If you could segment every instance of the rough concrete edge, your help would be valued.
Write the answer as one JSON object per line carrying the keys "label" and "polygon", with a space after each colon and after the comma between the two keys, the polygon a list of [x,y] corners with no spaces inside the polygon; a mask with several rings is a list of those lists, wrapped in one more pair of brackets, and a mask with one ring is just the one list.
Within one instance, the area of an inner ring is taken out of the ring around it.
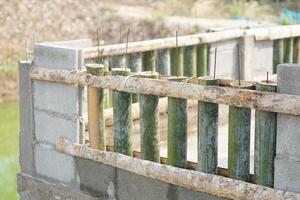
{"label": "rough concrete edge", "polygon": [[20,119],[19,117],[20,123],[20,132],[19,136],[20,146],[20,150],[19,161],[21,169],[21,172],[27,173],[31,175],[35,175],[36,171],[34,163],[34,144],[35,140],[34,123],[33,100],[32,96],[33,92],[32,81],[29,76],[32,63],[31,61],[23,61],[19,60],[19,94],[20,98],[19,103]]}
{"label": "rough concrete edge", "polygon": [[201,192],[220,197],[232,199],[263,199],[282,200],[287,199],[300,200],[300,196],[299,193],[291,193],[293,192],[286,193],[283,191],[266,187],[248,183],[223,177],[190,170],[183,169],[148,161],[127,156],[119,153],[94,150],[85,145],[75,144],[62,137],[57,141],[56,146],[57,151],[71,155],[92,160],[131,172],[139,175],[158,180],[168,183],[186,188],[193,191]]}
{"label": "rough concrete edge", "polygon": [[18,189],[17,187],[18,193],[22,193],[23,191],[30,190],[30,188],[34,188],[36,190],[45,191],[43,192],[49,191],[49,193],[56,194],[67,194],[69,199],[71,196],[71,198],[83,200],[98,200],[107,199],[104,197],[94,197],[89,194],[85,193],[81,191],[76,191],[66,185],[59,183],[54,183],[50,182],[30,176],[30,175],[22,173],[17,174]]}

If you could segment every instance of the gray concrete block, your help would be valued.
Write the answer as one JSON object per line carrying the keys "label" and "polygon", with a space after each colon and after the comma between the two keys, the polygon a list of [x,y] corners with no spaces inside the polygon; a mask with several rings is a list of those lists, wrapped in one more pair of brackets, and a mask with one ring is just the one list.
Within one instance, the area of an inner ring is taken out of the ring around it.
{"label": "gray concrete block", "polygon": [[36,44],[34,47],[34,58],[33,63],[35,67],[41,67],[45,68],[58,69],[73,70],[78,69],[79,65],[81,64],[77,61],[79,61],[78,56],[79,49],[69,48],[71,47],[50,46],[51,45],[44,43],[46,44]]}
{"label": "gray concrete block", "polygon": [[214,60],[215,48],[218,48],[217,59],[217,61],[216,76],[224,78],[232,79],[236,79],[237,77],[237,55],[238,57],[237,46],[239,40],[227,40],[229,41],[224,41],[213,43],[210,44],[210,50],[208,55],[209,57],[208,75],[213,76],[214,64]]}
{"label": "gray concrete block", "polygon": [[273,42],[272,40],[268,40],[266,41],[256,41],[255,43],[253,57],[252,66],[248,66],[251,68],[252,78],[249,80],[259,80],[266,79],[266,75],[268,71],[270,75],[271,73],[272,75],[273,67]]}
{"label": "gray concrete block", "polygon": [[278,77],[277,75],[278,88],[278,92],[280,93],[289,94],[300,95],[300,65],[292,64],[280,64],[282,65],[278,65],[277,71]]}
{"label": "gray concrete block", "polygon": [[41,176],[59,181],[66,184],[73,185],[73,183],[76,179],[75,170],[74,168],[75,164],[73,157],[65,154],[58,153],[54,148],[54,146],[46,144],[37,143],[34,150],[35,156],[35,166],[37,174],[41,175]]}
{"label": "gray concrete block", "polygon": [[32,100],[32,86],[31,81],[29,77],[29,72],[31,67],[31,63],[20,61],[19,64],[19,80],[20,112],[20,142],[19,140],[20,146],[20,160],[19,158],[20,163],[21,171],[29,174],[34,175],[35,172],[34,167],[34,160],[33,141],[35,136],[34,133],[33,105]]}
{"label": "gray concrete block", "polygon": [[27,174],[18,174],[18,190],[20,197],[21,200],[103,200],[107,198],[105,198],[93,196],[89,194],[79,191],[75,191],[71,188],[63,184],[59,183],[53,183],[46,180],[40,179],[26,175]]}
{"label": "gray concrete block", "polygon": [[53,42],[47,42],[42,44],[45,44],[53,46],[65,47],[82,48],[87,48],[92,47],[92,40],[90,39],[80,39],[76,40],[61,41]]}
{"label": "gray concrete block", "polygon": [[67,119],[62,116],[55,113],[47,112],[35,109],[34,111],[35,121],[35,128],[36,140],[39,141],[55,144],[55,143],[59,137],[63,136],[67,138],[72,141],[77,141],[79,140],[77,132],[78,132],[79,126],[79,120],[73,120]]}
{"label": "gray concrete block", "polygon": [[111,191],[114,189],[111,185],[115,185],[114,181],[115,181],[116,170],[114,167],[106,165],[90,160],[79,158],[75,158],[76,168],[80,181],[80,189],[84,191],[85,191],[99,195],[108,196],[112,194],[115,194],[115,191]]}
{"label": "gray concrete block", "polygon": [[275,160],[275,167],[274,186],[275,188],[287,191],[294,192],[300,192],[300,159],[297,160],[291,159],[284,157],[277,156]]}
{"label": "gray concrete block", "polygon": [[283,114],[278,114],[277,119],[277,136],[276,153],[280,155],[287,155],[293,157],[298,157],[300,161],[300,144],[299,146],[300,138],[300,117],[298,116]]}
{"label": "gray concrete block", "polygon": [[177,200],[227,200],[224,198],[216,197],[205,193],[195,192],[182,187],[178,187],[177,189],[177,193],[178,197]]}
{"label": "gray concrete block", "polygon": [[34,107],[43,110],[60,113],[66,116],[71,118],[75,118],[78,112],[79,106],[79,90],[77,86],[67,85],[68,84],[55,83],[43,81],[33,81],[34,95],[33,93],[34,101]]}
{"label": "gray concrete block", "polygon": [[[283,114],[278,114],[277,119],[277,134],[276,151],[276,155],[274,177],[274,182],[275,188],[296,192],[300,192],[300,147],[299,143],[300,139],[300,116],[295,116]],[[300,65],[288,64],[282,64],[277,67],[278,81],[278,92],[286,94],[300,95]]]}
{"label": "gray concrete block", "polygon": [[117,199],[120,200],[141,200],[139,199],[148,200],[154,200],[158,199],[163,200],[170,200],[167,195],[168,195],[169,185],[163,182],[162,182],[152,179],[140,176],[134,174],[123,170],[117,169]]}

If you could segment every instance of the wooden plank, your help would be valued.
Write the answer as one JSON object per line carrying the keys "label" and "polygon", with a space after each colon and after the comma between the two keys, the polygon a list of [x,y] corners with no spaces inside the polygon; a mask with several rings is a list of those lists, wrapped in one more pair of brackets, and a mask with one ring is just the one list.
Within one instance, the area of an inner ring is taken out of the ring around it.
{"label": "wooden plank", "polygon": [[[256,40],[272,40],[300,36],[300,25],[290,25],[288,26],[276,26],[260,28],[248,29],[245,30],[241,29],[226,30],[217,32],[212,32],[200,33],[192,35],[180,36],[178,38],[178,47],[191,46],[200,44],[217,42],[242,37],[240,36],[249,35],[254,36]],[[172,48],[176,47],[175,37],[168,37],[170,38],[157,39],[145,41],[133,42],[128,43],[128,53],[132,53],[148,51],[161,49]],[[124,54],[126,46],[126,43],[119,44],[100,46],[99,49],[103,54],[103,56],[112,55]],[[84,49],[84,58],[92,58],[97,57],[98,53],[98,47],[93,47]]]}
{"label": "wooden plank", "polygon": [[158,163],[127,156],[114,152],[110,152],[94,150],[84,145],[75,144],[62,137],[56,142],[56,150],[61,153],[92,160],[98,162],[118,168],[142,176],[154,179],[189,189],[197,192],[201,192],[224,198],[233,199],[269,199],[276,200],[293,199],[297,200],[300,199],[299,194],[290,192],[286,192],[253,184],[231,179],[225,177],[208,174],[196,171],[179,168],[167,165],[163,165]]}
{"label": "wooden plank", "polygon": [[243,107],[262,110],[271,112],[275,112],[296,115],[300,115],[300,96],[296,95],[281,94],[232,88],[227,87],[207,86],[182,82],[174,82],[159,80],[154,80],[135,77],[109,76],[99,77],[88,75],[82,71],[54,70],[42,68],[37,68],[33,67],[29,76],[33,79],[72,84],[78,84],[86,86],[93,86],[103,88],[108,88],[120,91],[143,94],[151,94],[161,96],[167,96],[214,103],[230,105],[238,107]]}

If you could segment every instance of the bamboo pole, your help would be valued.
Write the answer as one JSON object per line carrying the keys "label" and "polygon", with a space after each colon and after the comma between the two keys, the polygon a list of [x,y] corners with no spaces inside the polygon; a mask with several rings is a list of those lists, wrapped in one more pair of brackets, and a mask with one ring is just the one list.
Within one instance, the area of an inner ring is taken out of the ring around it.
{"label": "bamboo pole", "polygon": [[176,48],[173,48],[169,50],[170,52],[170,69],[171,75],[176,76],[182,76],[183,74],[183,67],[181,63],[181,53],[180,49]]}
{"label": "bamboo pole", "polygon": [[173,185],[186,188],[193,191],[205,193],[222,198],[238,200],[242,199],[247,200],[261,199],[268,200],[285,200],[290,199],[299,200],[299,194],[265,187],[228,178],[179,168],[131,157],[126,156],[118,153],[112,152],[94,150],[83,145],[73,143],[62,137],[56,143],[55,147],[58,152],[82,158],[91,160],[136,174],[148,178],[161,181]]}
{"label": "bamboo pole", "polygon": [[[242,108],[233,106],[229,106],[229,118],[228,141],[228,163],[229,177],[235,179],[245,181],[249,181],[249,177],[250,171],[249,172],[250,164],[250,131],[251,109],[247,108]],[[232,83],[232,87],[236,88],[251,89],[253,85],[239,85],[237,82]]]}
{"label": "bamboo pole", "polygon": [[154,71],[154,60],[153,58],[154,54],[153,56],[154,52],[152,51],[146,51],[148,52],[143,52],[142,55],[142,71]]}
{"label": "bamboo pole", "polygon": [[207,63],[208,59],[207,57],[208,45],[206,44],[201,44],[197,46],[197,77],[204,76],[208,75],[207,74],[207,66],[208,68]]}
{"label": "bamboo pole", "polygon": [[[292,37],[300,36],[300,25],[292,25],[288,26],[278,26],[259,28],[250,29],[246,30],[240,29],[227,30],[216,32],[208,32],[191,35],[181,36],[178,37],[178,47],[188,46],[201,44],[205,44],[222,41],[238,38],[245,36],[254,36],[256,41],[263,40],[274,40]],[[168,37],[170,38],[157,39],[145,41],[134,42],[130,42],[128,48],[128,53],[142,52],[147,51],[151,51],[161,49],[171,48],[175,48],[176,46],[174,42],[176,37]],[[103,56],[108,56],[122,54],[125,52],[125,43],[120,44],[100,46],[100,50]],[[93,58],[97,56],[97,47],[90,48],[86,48],[84,51],[84,58]]]}
{"label": "bamboo pole", "polygon": [[285,45],[284,52],[284,63],[293,63],[293,38],[287,38],[286,40],[285,38],[285,42],[284,47]]}
{"label": "bamboo pole", "polygon": [[156,67],[156,71],[161,75],[170,75],[170,54],[169,49],[162,49],[157,51]]}
{"label": "bamboo pole", "polygon": [[[105,148],[106,146],[105,137],[104,106],[104,89],[103,89],[90,86],[88,88],[88,124],[89,136],[90,144],[91,148],[103,150],[107,150]],[[100,64],[91,64],[86,66],[87,73],[97,76],[104,76],[105,66]]]}
{"label": "bamboo pole", "polygon": [[[115,152],[117,152],[130,156],[132,156],[133,151],[132,148],[132,110],[131,112],[132,101],[131,94],[126,92],[121,92],[113,90],[113,116],[114,114],[113,122],[114,144]],[[130,69],[117,68],[113,68],[111,73],[115,76],[128,76],[130,72]]]}
{"label": "bamboo pole", "polygon": [[[198,84],[175,82],[162,80],[146,79],[135,77],[112,76],[98,77],[88,75],[83,71],[55,70],[52,69],[31,67],[30,78],[34,80],[39,80],[69,84],[77,84],[83,86],[92,86],[102,88],[109,88],[114,90],[126,92],[130,93],[149,94],[161,96],[166,96],[214,103],[230,105],[232,106],[256,109],[272,112],[295,115],[300,115],[300,97],[296,95],[273,93],[224,87],[212,86],[203,86]],[[226,86],[227,80],[220,80],[220,83],[224,82]],[[242,85],[249,82],[240,81]]]}
{"label": "bamboo pole", "polygon": [[[198,101],[198,106],[198,170],[207,173],[213,174],[217,174],[218,154],[218,104]],[[207,77],[199,77],[199,84],[204,85],[212,85],[216,86],[219,84],[218,79]]]}
{"label": "bamboo pole", "polygon": [[273,73],[276,74],[277,74],[277,66],[280,64],[282,64],[284,59],[283,60],[284,52],[283,54],[284,46],[284,40],[280,39],[278,40],[274,40],[273,43]]}
{"label": "bamboo pole", "polygon": [[[140,132],[141,140],[140,138],[141,144],[141,159],[148,160],[156,162],[160,162],[159,138],[159,130],[158,126],[159,120],[159,96],[151,95],[145,95],[141,94],[140,97]],[[158,72],[141,72],[141,77],[145,78],[158,79]]]}
{"label": "bamboo pole", "polygon": [[[274,181],[274,161],[276,153],[276,142],[277,120],[277,113],[269,112],[259,110],[255,110],[255,154],[254,171],[256,178],[256,184],[262,185],[264,186],[273,187]],[[271,92],[276,92],[276,85],[272,82],[268,82],[265,81],[261,82],[257,82],[256,86],[256,90],[260,91]]]}
{"label": "bamboo pole", "polygon": [[[131,70],[133,72],[141,72],[142,66],[142,58],[141,53],[131,53],[133,54],[129,54],[127,58],[127,63],[128,61],[127,65]],[[138,102],[139,97],[138,94],[132,94],[132,103],[134,103]]]}
{"label": "bamboo pole", "polygon": [[[168,97],[168,164],[174,166],[178,167],[185,168],[186,164],[187,156],[187,100],[179,98]],[[175,78],[170,78],[169,81],[174,81],[178,82],[183,81],[186,77],[177,77]]]}
{"label": "bamboo pole", "polygon": [[294,40],[294,46],[293,59],[293,63],[298,64],[300,64],[300,37],[295,37]]}
{"label": "bamboo pole", "polygon": [[196,47],[194,46],[187,46],[189,47],[184,47],[182,48],[183,62],[183,75],[189,77],[196,76]]}

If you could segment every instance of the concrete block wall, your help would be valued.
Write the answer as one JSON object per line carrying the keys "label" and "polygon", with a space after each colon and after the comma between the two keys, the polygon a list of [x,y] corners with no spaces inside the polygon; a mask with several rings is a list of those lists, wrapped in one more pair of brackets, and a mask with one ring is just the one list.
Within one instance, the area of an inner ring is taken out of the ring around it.
{"label": "concrete block wall", "polygon": [[[84,92],[82,87],[73,85],[34,80],[30,80],[29,73],[31,67],[40,68],[72,70],[81,70],[84,66],[83,47],[91,47],[91,40],[78,40],[74,41],[36,44],[34,50],[34,58],[32,62],[20,62],[20,95],[21,123],[20,146],[20,158],[21,170],[20,177],[26,176],[30,176],[44,180],[65,185],[72,190],[79,191],[79,178],[73,157],[59,153],[55,150],[54,145],[59,136],[63,136],[75,142],[82,142],[83,138],[83,128],[84,124],[82,120],[84,103]],[[23,195],[31,191],[23,187],[19,187],[19,192],[22,199],[26,197]]]}
{"label": "concrete block wall", "polygon": [[[296,192],[300,192],[300,126],[300,116],[289,115],[285,114],[278,114],[277,121],[277,140],[276,149],[275,168],[274,183],[276,188],[289,191]],[[283,64],[278,66],[277,72],[278,76],[278,92],[286,94],[300,95],[300,65],[292,64]]]}
{"label": "concrete block wall", "polygon": [[[266,77],[266,73],[272,74],[273,68],[273,41],[255,41],[254,36],[245,36],[241,38],[213,43],[210,44],[209,56],[208,73],[209,76],[213,76],[214,70],[215,48],[217,48],[217,59],[216,76],[227,79],[238,79],[238,56],[240,56],[240,71],[241,79],[248,80],[261,80]],[[239,46],[239,53],[238,50],[238,44]]]}

